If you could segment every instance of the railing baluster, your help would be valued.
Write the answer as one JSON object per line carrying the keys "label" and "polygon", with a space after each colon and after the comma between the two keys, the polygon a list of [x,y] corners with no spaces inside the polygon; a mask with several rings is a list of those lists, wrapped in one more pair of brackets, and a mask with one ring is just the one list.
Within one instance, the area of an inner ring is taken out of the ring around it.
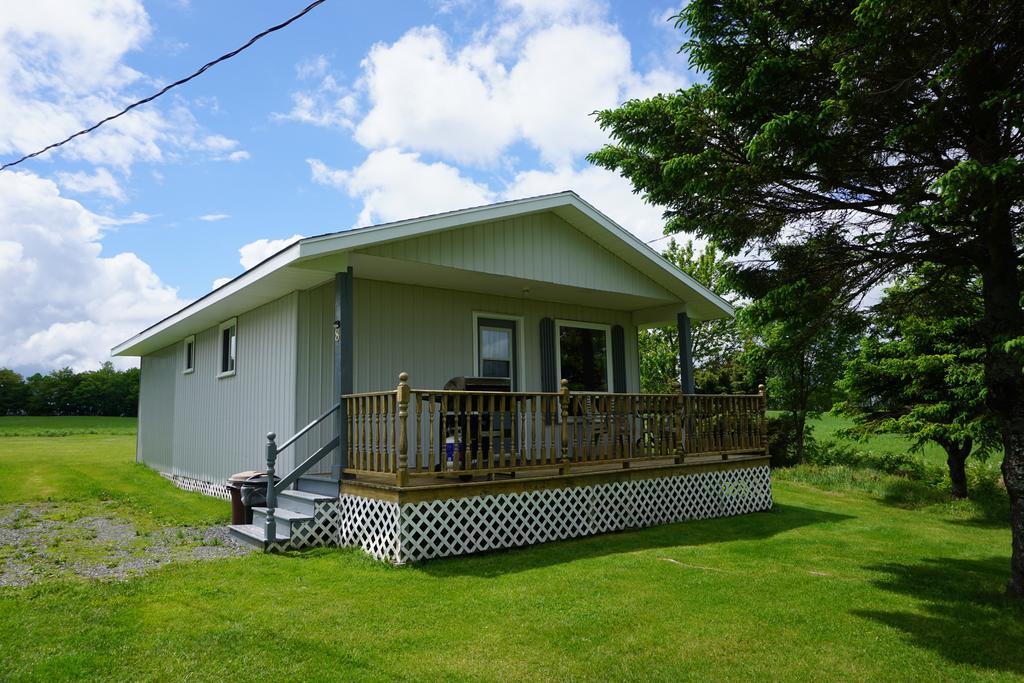
{"label": "railing baluster", "polygon": [[421,417],[421,396],[410,389],[410,401],[415,395],[415,403],[413,415],[410,421],[414,435],[414,441],[411,448],[411,461],[409,467],[410,473],[417,473],[420,469],[419,463],[421,460],[421,437],[420,433]]}
{"label": "railing baluster", "polygon": [[397,427],[398,432],[396,481],[398,486],[406,486],[408,482],[408,452],[407,429],[407,419],[409,396],[408,373],[402,372],[399,376],[399,382],[394,396],[397,409]]}

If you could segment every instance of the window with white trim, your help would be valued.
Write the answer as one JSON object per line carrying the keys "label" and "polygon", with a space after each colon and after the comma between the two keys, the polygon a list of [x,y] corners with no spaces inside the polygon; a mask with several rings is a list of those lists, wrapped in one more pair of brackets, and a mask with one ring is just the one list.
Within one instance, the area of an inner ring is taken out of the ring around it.
{"label": "window with white trim", "polygon": [[572,321],[556,321],[556,340],[559,378],[568,380],[570,390],[578,391],[608,392],[611,385],[612,368],[610,326],[601,324]]}
{"label": "window with white trim", "polygon": [[227,377],[235,374],[237,358],[237,323],[235,318],[221,323],[219,330],[219,370],[218,377]]}
{"label": "window with white trim", "polygon": [[195,336],[190,336],[185,338],[183,345],[183,374],[193,373],[195,366]]}

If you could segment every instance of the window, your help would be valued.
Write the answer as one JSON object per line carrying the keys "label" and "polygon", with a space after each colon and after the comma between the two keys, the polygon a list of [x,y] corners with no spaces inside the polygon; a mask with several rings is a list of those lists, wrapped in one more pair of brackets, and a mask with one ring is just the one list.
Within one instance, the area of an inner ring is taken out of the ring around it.
{"label": "window", "polygon": [[476,332],[476,338],[474,343],[475,355],[475,375],[482,377],[507,378],[513,390],[517,390],[519,383],[519,318],[492,314],[474,314],[474,325]]}
{"label": "window", "polygon": [[195,364],[195,336],[190,336],[185,339],[183,345],[183,374],[193,373]]}
{"label": "window", "polygon": [[557,321],[557,334],[559,377],[568,380],[570,390],[579,391],[607,392],[611,383],[610,327],[606,325],[565,321]]}
{"label": "window", "polygon": [[219,329],[220,339],[220,361],[218,377],[227,377],[235,374],[237,354],[237,328],[236,319],[232,319],[221,324]]}

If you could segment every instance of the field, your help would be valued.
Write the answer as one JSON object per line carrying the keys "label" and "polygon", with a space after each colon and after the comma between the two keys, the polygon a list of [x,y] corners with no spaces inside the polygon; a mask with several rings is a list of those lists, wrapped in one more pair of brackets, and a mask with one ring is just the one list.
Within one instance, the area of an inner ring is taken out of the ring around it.
{"label": "field", "polygon": [[123,417],[68,417],[24,416],[22,417],[0,417],[0,437],[17,436],[59,436],[99,434],[135,435],[137,418]]}
{"label": "field", "polygon": [[[944,504],[901,495],[896,477],[876,479],[895,493],[888,498],[834,479],[811,485],[807,472],[776,472],[772,513],[680,524],[398,568],[375,563],[357,551],[333,549],[174,563],[122,580],[97,580],[54,574],[25,587],[0,587],[0,678],[19,680],[113,679],[188,679],[525,680],[822,680],[1021,679],[1024,673],[1024,609],[1007,604],[1001,593],[1008,568],[1009,536],[1005,521],[968,503]],[[227,504],[180,491],[133,461],[132,434],[81,434],[59,438],[11,437],[0,439],[1,510],[51,500],[85,515],[97,507],[137,525],[223,524]],[[76,429],[74,424],[53,424],[49,430]]]}
{"label": "field", "polygon": [[[911,442],[905,436],[886,434],[872,436],[867,441],[861,442],[836,435],[840,430],[853,426],[853,420],[845,417],[826,414],[809,422],[816,439],[823,440],[829,439],[854,445],[859,448],[877,453],[906,453]],[[916,454],[925,462],[931,465],[945,467],[947,457],[943,449],[934,443],[928,443]],[[999,457],[991,456],[984,463],[987,468],[998,468],[1001,458],[1001,453]]]}

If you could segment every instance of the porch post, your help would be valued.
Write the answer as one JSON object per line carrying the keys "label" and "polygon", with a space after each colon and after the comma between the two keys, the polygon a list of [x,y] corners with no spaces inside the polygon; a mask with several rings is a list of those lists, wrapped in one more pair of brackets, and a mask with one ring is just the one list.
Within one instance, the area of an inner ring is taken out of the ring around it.
{"label": "porch post", "polygon": [[695,390],[694,383],[694,373],[692,353],[692,340],[690,319],[685,312],[679,312],[677,316],[677,321],[679,348],[680,383],[683,394],[693,394]]}
{"label": "porch post", "polygon": [[339,437],[338,453],[332,472],[333,476],[340,480],[342,471],[347,465],[347,424],[347,411],[345,402],[341,400],[341,396],[353,393],[353,373],[354,365],[353,342],[353,273],[351,265],[345,272],[336,273],[335,282],[335,318],[334,375],[334,395],[341,403],[336,415],[336,432]]}

